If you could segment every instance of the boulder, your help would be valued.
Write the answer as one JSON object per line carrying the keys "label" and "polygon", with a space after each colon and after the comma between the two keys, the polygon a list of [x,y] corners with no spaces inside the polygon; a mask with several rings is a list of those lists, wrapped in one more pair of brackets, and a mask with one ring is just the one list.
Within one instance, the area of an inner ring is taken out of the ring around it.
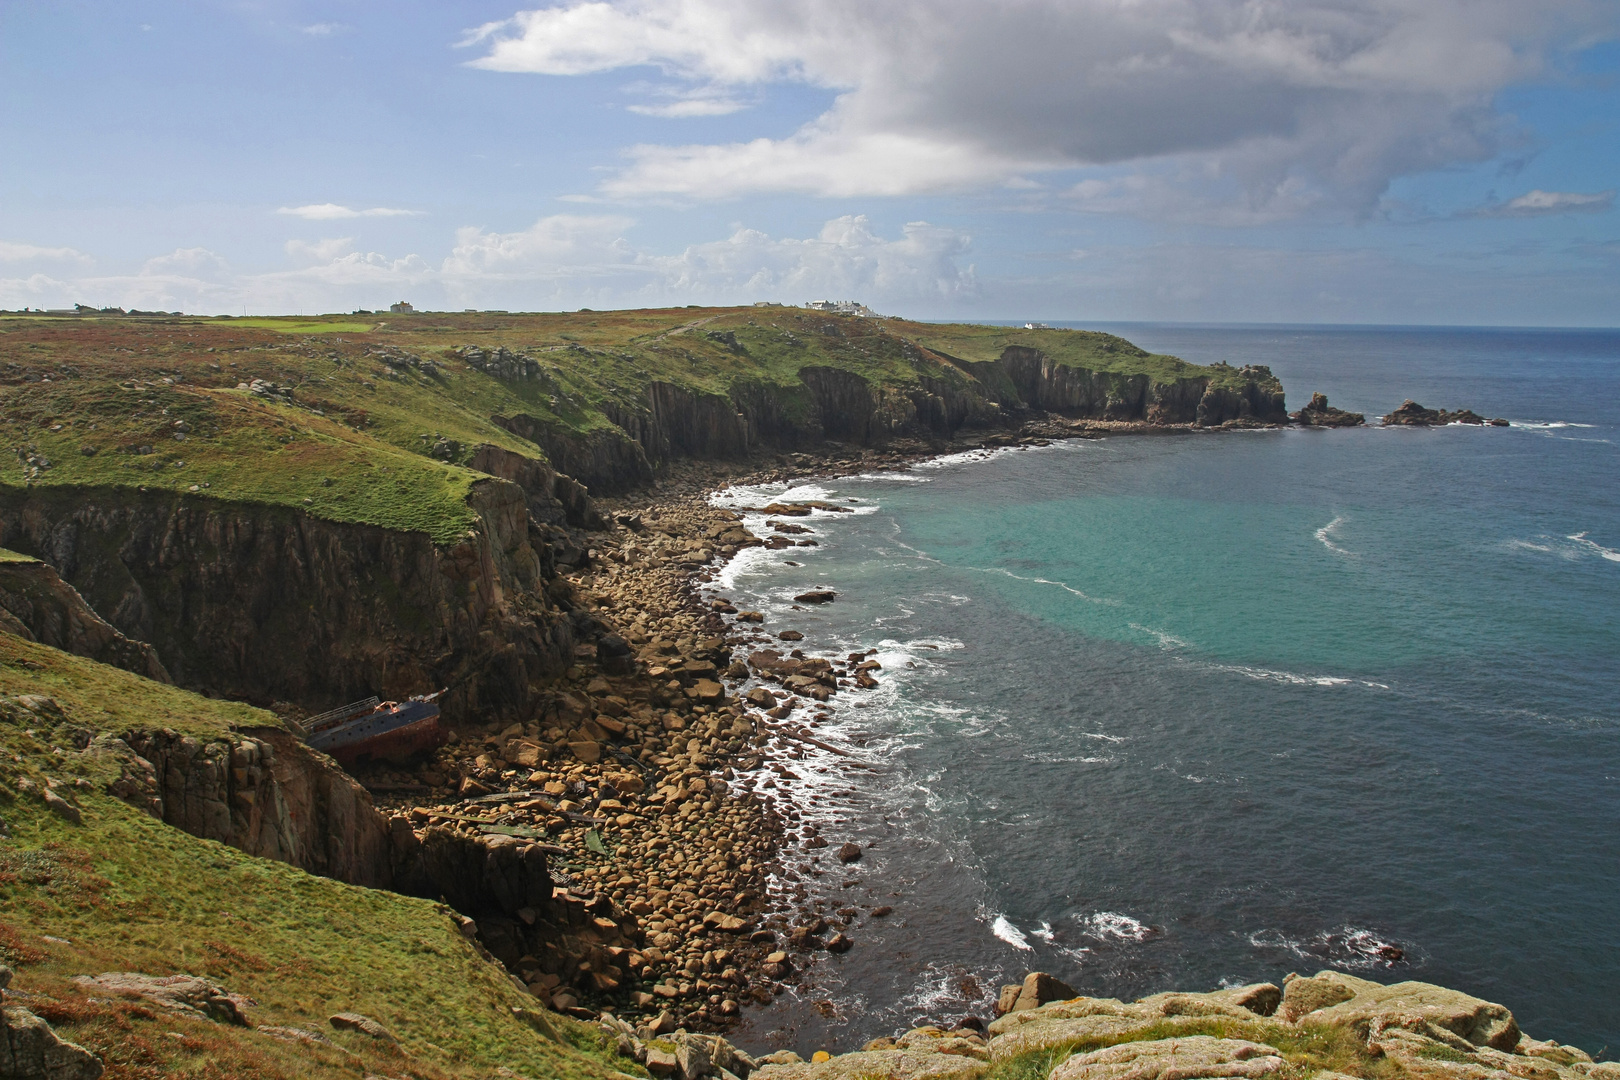
{"label": "boulder", "polygon": [[23,1008],[9,1006],[0,1009],[0,1076],[20,1080],[98,1080],[105,1070],[99,1057],[76,1044],[62,1040],[44,1019]]}
{"label": "boulder", "polygon": [[1362,1038],[1374,1042],[1385,1029],[1402,1029],[1454,1046],[1459,1039],[1469,1047],[1486,1047],[1510,1053],[1518,1046],[1522,1035],[1512,1014],[1506,1007],[1439,986],[1420,982],[1403,982],[1387,986],[1325,970],[1312,979],[1340,981],[1356,992],[1352,998],[1306,1013],[1311,1023],[1351,1028]]}
{"label": "boulder", "polygon": [[340,1012],[329,1017],[329,1024],[335,1029],[359,1032],[379,1041],[397,1044],[398,1039],[377,1021],[362,1014],[351,1012]]}
{"label": "boulder", "polygon": [[1072,999],[1080,996],[1074,989],[1051,975],[1041,972],[1029,972],[1023,981],[1020,993],[1011,1010],[1015,1012],[1036,1009],[1051,1002]]}
{"label": "boulder", "polygon": [[1137,1004],[1148,1007],[1163,1016],[1230,1016],[1240,1019],[1272,1016],[1277,1010],[1284,992],[1272,983],[1259,983],[1205,993],[1163,993],[1140,999]]}
{"label": "boulder", "polygon": [[1199,1036],[1126,1043],[1071,1057],[1051,1072],[1049,1080],[1199,1080],[1203,1078],[1256,1078],[1283,1071],[1285,1063],[1275,1048],[1250,1041]]}
{"label": "boulder", "polygon": [[795,602],[806,604],[824,604],[832,602],[836,597],[837,593],[833,590],[820,589],[808,591],[794,596]]}
{"label": "boulder", "polygon": [[1295,1022],[1307,1014],[1351,999],[1357,994],[1357,987],[1351,984],[1365,981],[1342,975],[1338,972],[1324,971],[1319,977],[1309,978],[1293,977],[1285,981],[1279,1015],[1291,1022]]}

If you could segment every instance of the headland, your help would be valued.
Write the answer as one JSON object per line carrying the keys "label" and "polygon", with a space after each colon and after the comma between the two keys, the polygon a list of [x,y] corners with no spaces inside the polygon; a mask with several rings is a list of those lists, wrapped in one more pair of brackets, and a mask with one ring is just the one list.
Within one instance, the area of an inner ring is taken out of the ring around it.
{"label": "headland", "polygon": [[[207,1058],[240,1075],[348,1075],[357,1062],[376,1074],[592,1076],[641,1067],[691,1076],[747,1073],[751,1059],[671,1032],[718,1032],[813,963],[852,947],[879,908],[826,911],[772,879],[786,816],[769,783],[815,735],[803,719],[884,677],[866,659],[795,656],[792,632],[697,598],[692,584],[745,546],[796,544],[794,504],[776,507],[772,534],[758,537],[702,497],[717,484],[890,468],[929,454],[1117,432],[1197,433],[1288,424],[1282,386],[1266,368],[1199,367],[1100,333],[923,324],[761,307],[531,316],[416,314],[345,320],[0,319],[0,394],[15,458],[0,487],[1,573],[0,675],[7,721],[5,943],[17,975],[6,1002],[58,1026],[110,1069],[181,1071]],[[298,739],[298,719],[370,693],[393,698],[440,691],[450,741],[429,759],[343,770]],[[981,1035],[914,1035],[966,1070],[996,1068]],[[884,1060],[797,1066],[820,1075],[936,1075]],[[830,864],[859,862],[859,848],[814,836]],[[1344,424],[1324,400],[1300,423]]]}

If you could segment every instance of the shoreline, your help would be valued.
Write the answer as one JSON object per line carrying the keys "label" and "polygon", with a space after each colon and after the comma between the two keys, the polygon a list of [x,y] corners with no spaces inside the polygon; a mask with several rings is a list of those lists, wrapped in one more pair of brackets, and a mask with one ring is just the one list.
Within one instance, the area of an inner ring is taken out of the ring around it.
{"label": "shoreline", "polygon": [[[537,828],[548,838],[566,901],[589,905],[607,896],[622,936],[599,953],[590,939],[556,971],[518,968],[514,973],[539,998],[582,1019],[603,1012],[651,1021],[644,1026],[725,1032],[799,983],[815,953],[851,947],[847,933],[888,904],[832,913],[830,896],[812,897],[785,858],[800,808],[768,778],[801,757],[807,744],[842,756],[772,699],[746,700],[737,692],[751,680],[782,684],[783,673],[743,662],[745,649],[791,651],[773,627],[737,620],[735,607],[705,600],[703,591],[743,549],[774,544],[745,530],[741,513],[710,505],[713,495],[738,486],[806,483],[892,470],[960,454],[1042,447],[1061,440],[1287,429],[1286,425],[1165,426],[1133,422],[1047,421],[962,442],[899,440],[883,448],[835,447],[816,453],[758,455],[750,461],[674,461],[649,490],[594,499],[610,527],[590,534],[588,563],[561,576],[552,591],[581,618],[597,621],[598,646],[583,646],[575,667],[557,682],[539,724],[524,730],[463,730],[438,760],[457,792],[436,809],[390,793],[387,780],[370,785],[384,803],[429,823],[454,826],[470,801],[520,790],[536,796],[494,819],[505,826]],[[830,666],[830,693],[854,693],[855,655]],[[830,847],[812,828],[805,846]],[[825,702],[805,697],[806,718]]]}

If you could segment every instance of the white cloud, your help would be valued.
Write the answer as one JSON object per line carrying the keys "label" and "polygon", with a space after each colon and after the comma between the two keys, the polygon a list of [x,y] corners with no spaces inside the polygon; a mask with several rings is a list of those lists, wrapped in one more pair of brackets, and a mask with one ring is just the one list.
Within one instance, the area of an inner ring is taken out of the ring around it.
{"label": "white cloud", "polygon": [[1528,217],[1570,213],[1591,213],[1607,211],[1614,206],[1616,193],[1613,189],[1594,193],[1560,192],[1536,189],[1503,203],[1484,208],[1476,212],[1476,216],[1495,217]]}
{"label": "white cloud", "polygon": [[148,259],[139,271],[141,276],[153,278],[167,278],[176,277],[217,279],[230,275],[231,270],[225,259],[212,251],[201,247],[177,249],[169,254]]}
{"label": "white cloud", "polygon": [[[748,104],[724,88],[713,86],[703,86],[688,88],[660,86],[650,88],[652,95],[665,100],[660,103],[650,104],[640,103],[627,106],[628,111],[644,115],[667,118],[688,118],[727,115],[748,108]],[[626,89],[631,91],[650,89],[641,84],[634,84]]]}
{"label": "white cloud", "polygon": [[337,220],[364,217],[385,217],[420,216],[424,211],[383,207],[356,210],[335,203],[324,203],[293,207],[281,207],[276,213],[300,217],[306,220]]}
{"label": "white cloud", "polygon": [[326,37],[334,35],[348,29],[344,24],[329,22],[322,22],[303,26],[298,28],[300,32],[308,36],[321,37]]}
{"label": "white cloud", "polygon": [[46,261],[87,263],[91,261],[88,256],[70,247],[43,247],[24,243],[12,242],[0,240],[0,262]]}
{"label": "white cloud", "polygon": [[650,250],[627,238],[635,220],[622,215],[560,215],[545,216],[526,229],[501,233],[470,226],[457,231],[451,252],[436,264],[416,253],[399,258],[352,250],[351,238],[287,241],[287,254],[304,265],[267,273],[242,273],[205,248],[181,249],[146,261],[135,274],[71,278],[44,274],[0,280],[0,306],[61,306],[75,302],[197,312],[329,310],[374,306],[406,295],[423,307],[499,307],[524,310],[700,302],[736,303],[762,299],[801,301],[815,295],[857,296],[877,304],[931,303],[972,297],[978,288],[972,267],[960,265],[970,246],[965,234],[919,222],[907,224],[894,239],[879,235],[864,216],[832,219],[813,237],[776,237],[741,227],[724,239],[694,244],[673,255]]}
{"label": "white cloud", "polygon": [[296,239],[287,241],[284,247],[289,256],[300,261],[315,262],[330,262],[350,253],[353,247],[353,237],[327,238],[314,241],[307,241]]}
{"label": "white cloud", "polygon": [[1367,212],[1394,177],[1492,156],[1506,124],[1492,103],[1502,88],[1540,74],[1562,53],[1620,28],[1620,8],[1596,0],[1131,0],[779,0],[567,0],[477,29],[466,40],[485,49],[474,65],[491,71],[575,75],[651,66],[695,86],[723,88],[796,81],[838,92],[833,107],[790,136],[716,145],[640,146],[628,150],[629,164],[603,186],[614,197],[658,195],[721,198],[752,192],[892,195],[987,188],[1041,170],[1171,161],[1184,167],[1161,175],[1161,182],[1182,189],[1208,186],[1209,177],[1274,215],[1290,205],[1327,205]]}

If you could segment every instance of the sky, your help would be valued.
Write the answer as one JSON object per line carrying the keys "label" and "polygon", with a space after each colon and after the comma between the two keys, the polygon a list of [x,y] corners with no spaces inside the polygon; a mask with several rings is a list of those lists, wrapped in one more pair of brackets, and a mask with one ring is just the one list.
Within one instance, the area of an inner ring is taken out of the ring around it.
{"label": "sky", "polygon": [[951,319],[1617,326],[1620,315],[1620,0],[564,0],[528,7],[488,0],[58,0],[0,6],[0,309],[93,305],[217,314],[308,314],[380,308],[403,298],[426,310],[540,310],[856,299],[885,314]]}

